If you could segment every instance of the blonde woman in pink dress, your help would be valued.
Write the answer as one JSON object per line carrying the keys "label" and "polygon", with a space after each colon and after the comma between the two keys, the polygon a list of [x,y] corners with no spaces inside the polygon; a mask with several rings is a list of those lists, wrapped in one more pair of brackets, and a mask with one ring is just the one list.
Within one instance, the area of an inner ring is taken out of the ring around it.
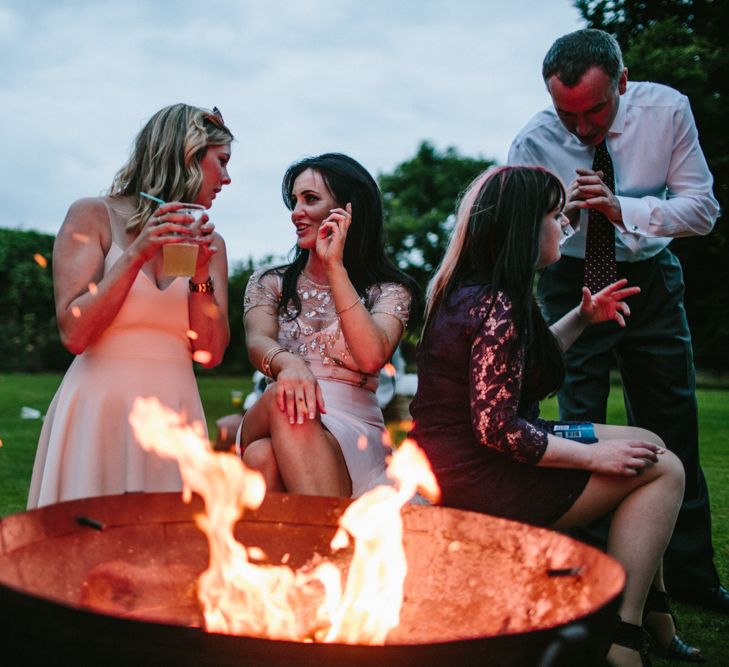
{"label": "blonde woman in pink dress", "polygon": [[[178,491],[182,486],[177,464],[141,450],[127,419],[136,396],[153,396],[204,428],[205,420],[193,370],[193,353],[208,368],[219,364],[230,337],[227,316],[227,262],[224,243],[204,213],[201,227],[191,227],[192,217],[179,211],[182,201],[210,207],[221,188],[231,182],[227,170],[233,136],[218,112],[176,103],[155,113],[140,132],[129,160],[116,176],[107,196],[81,199],[72,204],[54,244],[53,271],[57,318],[63,344],[76,355],[47,412],[37,450],[27,507],[31,508],[77,498],[142,491]],[[162,246],[191,239],[199,246],[194,274],[190,279],[164,275]],[[160,205],[139,195],[143,191],[171,203]]]}
{"label": "blonde woman in pink dress", "polygon": [[382,414],[375,399],[379,371],[388,362],[402,336],[408,319],[415,283],[388,260],[384,252],[382,201],[375,179],[356,161],[342,154],[331,153],[299,161],[289,168],[283,179],[283,195],[296,230],[297,242],[292,263],[254,273],[245,294],[245,329],[249,356],[253,364],[274,381],[246,414],[241,427],[243,462],[263,472],[269,489],[311,495],[358,496],[378,484],[386,483],[385,460],[391,449],[383,440],[385,432]]}

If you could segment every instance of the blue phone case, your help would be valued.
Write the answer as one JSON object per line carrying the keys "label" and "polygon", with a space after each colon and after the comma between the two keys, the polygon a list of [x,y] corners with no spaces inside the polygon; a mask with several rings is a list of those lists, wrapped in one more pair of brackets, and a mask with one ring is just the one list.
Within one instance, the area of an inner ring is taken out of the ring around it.
{"label": "blue phone case", "polygon": [[594,424],[590,422],[584,422],[582,423],[559,423],[554,425],[554,435],[586,444],[591,444],[596,442]]}

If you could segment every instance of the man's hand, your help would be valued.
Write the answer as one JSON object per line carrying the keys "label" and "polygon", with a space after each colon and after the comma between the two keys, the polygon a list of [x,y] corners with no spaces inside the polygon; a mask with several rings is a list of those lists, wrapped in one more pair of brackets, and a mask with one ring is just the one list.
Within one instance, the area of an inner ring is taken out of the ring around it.
{"label": "man's hand", "polygon": [[567,188],[567,201],[565,205],[564,213],[573,221],[573,217],[577,218],[581,209],[594,209],[602,213],[612,222],[622,223],[622,213],[619,201],[603,181],[603,172],[585,168],[578,168],[575,172],[579,175]]}

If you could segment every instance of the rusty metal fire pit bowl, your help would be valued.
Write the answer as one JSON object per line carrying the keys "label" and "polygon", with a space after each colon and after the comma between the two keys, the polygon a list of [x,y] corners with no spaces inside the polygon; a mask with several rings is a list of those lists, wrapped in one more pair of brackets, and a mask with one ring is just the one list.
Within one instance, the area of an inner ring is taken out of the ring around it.
{"label": "rusty metal fire pit bowl", "polygon": [[[554,532],[477,514],[441,508],[408,505],[403,512],[408,572],[400,626],[391,631],[384,646],[303,643],[208,633],[204,629],[195,593],[196,578],[207,566],[209,545],[192,518],[203,509],[199,497],[186,505],[179,494],[161,493],[102,497],[62,503],[0,519],[0,647],[3,665],[66,664],[111,666],[180,665],[368,665],[505,665],[565,664],[548,661],[549,653],[568,645],[567,636],[588,637],[583,645],[596,654],[607,645],[625,577],[619,563],[597,550]],[[292,568],[301,567],[317,552],[329,558],[329,544],[347,500],[270,494],[257,512],[247,513],[236,529],[236,538],[248,546],[260,546],[275,564],[288,552]]]}

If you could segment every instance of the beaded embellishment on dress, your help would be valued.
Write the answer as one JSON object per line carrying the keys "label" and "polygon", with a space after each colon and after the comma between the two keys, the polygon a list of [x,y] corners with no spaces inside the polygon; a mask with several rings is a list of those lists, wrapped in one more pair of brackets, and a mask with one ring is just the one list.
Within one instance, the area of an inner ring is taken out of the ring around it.
{"label": "beaded embellishment on dress", "polygon": [[[364,373],[358,368],[345,342],[330,286],[316,283],[303,273],[297,279],[297,293],[301,302],[301,309],[297,316],[292,304],[287,311],[287,316],[278,315],[279,343],[293,353],[300,355],[307,363],[320,365],[331,370],[341,379],[358,386],[376,383],[376,376]],[[410,296],[408,289],[398,283],[378,283],[369,287],[361,301],[371,313],[385,313],[397,318],[406,326],[409,312]],[[244,299],[244,312],[256,306],[266,306],[276,312],[282,281],[280,273],[258,270],[251,276]],[[335,369],[340,369],[350,376],[345,379]]]}

